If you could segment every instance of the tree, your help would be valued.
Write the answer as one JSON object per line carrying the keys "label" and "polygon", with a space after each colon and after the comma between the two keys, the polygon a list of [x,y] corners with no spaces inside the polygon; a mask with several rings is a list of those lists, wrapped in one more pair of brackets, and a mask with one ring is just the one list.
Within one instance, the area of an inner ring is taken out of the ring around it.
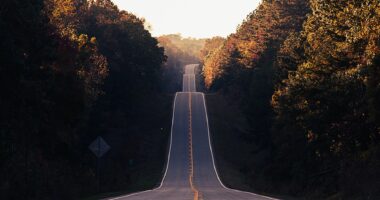
{"label": "tree", "polygon": [[[129,13],[120,10],[109,0],[98,1],[66,0],[34,0],[28,1],[18,0],[6,1],[0,5],[0,28],[5,31],[0,31],[0,88],[2,92],[0,99],[0,124],[2,128],[0,132],[0,174],[2,178],[0,182],[0,199],[75,199],[94,194],[98,191],[96,185],[98,179],[95,175],[96,169],[92,162],[93,158],[87,148],[90,142],[100,133],[104,136],[110,134],[124,145],[128,137],[136,139],[124,146],[131,146],[126,156],[126,148],[119,148],[113,143],[113,156],[122,156],[126,159],[111,159],[120,161],[110,162],[107,169],[108,178],[103,184],[103,191],[119,190],[136,185],[136,180],[130,178],[132,173],[140,173],[139,170],[124,171],[129,168],[128,159],[142,157],[147,160],[140,160],[136,163],[148,162],[151,166],[152,175],[157,176],[163,165],[160,161],[165,152],[166,135],[157,133],[157,122],[151,118],[161,119],[161,129],[167,118],[163,108],[167,106],[167,101],[150,107],[147,100],[160,98],[161,64],[165,59],[162,48],[158,47],[158,43],[144,27],[144,21]],[[155,130],[142,130],[147,119]],[[117,135],[115,126],[122,126],[121,130],[130,134]],[[147,144],[154,153],[143,150]],[[137,134],[130,130],[141,130],[142,137]],[[163,116],[158,117],[152,114],[153,110]]]}
{"label": "tree", "polygon": [[[297,151],[307,152],[307,156],[300,154],[292,159],[298,162],[289,165],[289,167],[301,166],[310,177],[301,181],[306,183],[308,189],[317,187],[325,189],[324,195],[333,194],[338,191],[342,191],[342,197],[360,197],[373,198],[380,192],[371,186],[364,188],[359,185],[369,185],[376,180],[369,178],[364,180],[361,176],[373,177],[380,173],[372,168],[378,164],[376,157],[378,145],[377,127],[370,118],[373,108],[368,107],[368,81],[378,54],[378,43],[374,36],[378,30],[378,14],[376,14],[379,4],[374,1],[331,1],[327,2],[311,1],[311,7],[313,11],[304,26],[304,30],[298,39],[290,37],[281,50],[282,55],[278,60],[281,78],[273,98],[272,103],[277,114],[275,127],[277,151],[282,153],[277,156],[277,165],[284,162],[280,158],[284,155],[294,154],[294,150],[286,147],[290,145],[297,147]],[[368,163],[368,169],[359,167],[364,163]],[[350,183],[353,179],[361,184]],[[363,159],[364,154],[372,155]],[[314,186],[312,182],[320,184]],[[297,176],[290,173],[291,177]]]}

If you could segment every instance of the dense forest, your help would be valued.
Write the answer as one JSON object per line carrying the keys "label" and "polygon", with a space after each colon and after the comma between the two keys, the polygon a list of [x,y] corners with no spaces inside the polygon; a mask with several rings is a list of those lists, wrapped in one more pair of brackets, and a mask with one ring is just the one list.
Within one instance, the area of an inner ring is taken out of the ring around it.
{"label": "dense forest", "polygon": [[[208,40],[205,46],[203,59],[205,82],[210,91],[222,94],[230,103],[238,106],[248,122],[249,127],[243,131],[236,131],[241,143],[247,142],[249,157],[236,158],[224,157],[245,176],[245,182],[257,191],[315,199],[378,199],[380,195],[379,183],[380,171],[380,78],[380,2],[376,0],[341,0],[337,1],[305,0],[264,0],[256,10],[252,12],[233,34],[224,41],[220,39]],[[239,151],[242,145],[236,143],[233,148],[225,151]]]}
{"label": "dense forest", "polygon": [[[263,0],[257,9],[248,15],[235,32],[226,38],[218,37],[206,39],[184,38],[180,34],[164,35],[155,39],[146,28],[145,20],[119,8],[110,0],[1,0],[0,10],[0,199],[80,199],[93,196],[98,200],[105,193],[119,194],[154,188],[162,177],[169,139],[173,93],[181,89],[183,66],[189,63],[203,63],[203,82],[209,93],[208,102],[221,103],[218,108],[225,127],[231,123],[225,119],[243,117],[247,127],[238,125],[230,133],[235,139],[215,143],[217,163],[221,177],[227,186],[246,190],[229,182],[231,174],[222,172],[226,166],[243,177],[244,183],[256,192],[309,199],[380,199],[380,2],[376,0]],[[89,149],[89,144],[101,135],[112,149],[99,160]],[[219,125],[210,116],[211,125]]]}
{"label": "dense forest", "polygon": [[[75,199],[100,193],[127,190],[132,191],[153,187],[161,177],[164,164],[169,133],[172,95],[162,95],[162,65],[167,60],[164,50],[144,27],[145,21],[125,11],[121,11],[109,0],[3,0],[0,5],[0,87],[1,91],[0,102],[0,199]],[[112,148],[100,162],[97,171],[96,158],[87,147],[98,136],[102,136]]]}

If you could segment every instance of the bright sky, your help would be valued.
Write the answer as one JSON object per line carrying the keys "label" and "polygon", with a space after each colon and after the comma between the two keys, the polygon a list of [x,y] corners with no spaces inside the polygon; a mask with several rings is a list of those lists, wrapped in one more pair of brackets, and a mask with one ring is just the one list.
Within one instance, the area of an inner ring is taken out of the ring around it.
{"label": "bright sky", "polygon": [[208,38],[214,36],[222,36],[224,37],[234,32],[239,24],[242,23],[243,19],[258,6],[261,0],[112,0],[122,10],[126,10],[146,19],[148,23],[152,25],[152,32],[153,36],[158,36],[164,34],[180,33],[185,37]]}

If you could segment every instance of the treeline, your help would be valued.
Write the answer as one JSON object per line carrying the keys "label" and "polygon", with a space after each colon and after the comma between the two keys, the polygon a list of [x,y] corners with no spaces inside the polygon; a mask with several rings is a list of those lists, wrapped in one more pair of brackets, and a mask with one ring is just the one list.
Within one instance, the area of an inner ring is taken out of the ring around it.
{"label": "treeline", "polygon": [[182,87],[182,82],[183,66],[187,64],[200,63],[200,57],[199,53],[203,47],[205,43],[206,39],[184,38],[179,34],[171,34],[169,35],[163,35],[157,38],[159,42],[160,46],[164,47],[165,51],[165,55],[167,55],[167,61],[163,68],[163,77],[165,84],[164,90],[168,92],[173,92],[180,91]]}
{"label": "treeline", "polygon": [[[154,185],[160,177],[164,162],[170,122],[170,107],[171,97],[162,97],[160,87],[162,83],[161,66],[166,60],[163,49],[144,27],[144,21],[125,11],[121,11],[109,0],[4,0],[0,6],[0,135],[0,199],[75,199],[101,192],[142,189]],[[100,134],[111,145],[111,151],[104,157],[100,167],[100,174],[96,172],[96,160],[93,154],[89,151],[88,146]],[[149,175],[148,179],[140,179],[144,173]],[[163,102],[158,105],[155,101]]]}
{"label": "treeline", "polygon": [[250,144],[251,158],[244,158],[241,165],[233,164],[247,177],[247,181],[256,191],[295,195],[305,198],[360,199],[378,199],[380,195],[379,185],[380,165],[380,120],[379,116],[380,106],[380,3],[376,0],[311,1],[297,0],[280,0],[276,1],[264,0],[258,8],[238,27],[237,32],[231,35],[220,46],[209,49],[210,54],[205,58],[203,71],[207,85],[211,91],[220,91],[232,102],[238,104],[249,122],[250,130],[238,135]]}
{"label": "treeline", "polygon": [[221,76],[219,67],[223,61],[223,58],[225,58],[223,54],[224,49],[223,45],[226,40],[224,39],[226,38],[218,37],[214,37],[210,39],[207,39],[204,46],[201,50],[200,53],[200,57],[201,61],[204,65],[202,74],[204,78],[204,82],[205,86],[209,88],[216,77]]}

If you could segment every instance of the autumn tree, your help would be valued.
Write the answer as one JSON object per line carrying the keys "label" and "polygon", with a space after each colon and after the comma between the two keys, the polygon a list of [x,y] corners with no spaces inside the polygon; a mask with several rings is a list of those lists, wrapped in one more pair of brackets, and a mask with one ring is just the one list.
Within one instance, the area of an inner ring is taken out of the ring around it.
{"label": "autumn tree", "polygon": [[204,61],[208,58],[207,57],[212,55],[214,51],[218,49],[218,48],[222,46],[225,41],[225,38],[216,36],[210,39],[207,39],[203,47],[200,51],[200,58],[203,62]]}
{"label": "autumn tree", "polygon": [[162,80],[163,65],[166,58],[163,47],[159,45],[158,40],[152,37],[149,31],[145,29],[145,20],[137,17],[129,12],[120,10],[109,0],[98,0],[89,4],[83,16],[83,22],[81,30],[86,34],[96,38],[99,52],[107,58],[110,73],[104,83],[104,93],[90,113],[89,123],[83,128],[87,134],[82,136],[82,141],[90,142],[99,135],[105,138],[112,147],[106,161],[107,165],[103,169],[103,173],[107,174],[102,181],[110,184],[102,186],[103,191],[121,191],[129,188],[150,189],[160,178],[162,169],[164,165],[167,141],[169,134],[165,134],[170,124],[170,114],[171,96],[162,94],[163,78]]}
{"label": "autumn tree", "polygon": [[[312,14],[306,22],[302,33],[289,37],[282,47],[278,60],[280,75],[280,81],[273,97],[272,104],[277,114],[274,132],[276,144],[278,148],[274,165],[282,165],[286,168],[285,173],[294,180],[305,183],[306,190],[313,188],[321,188],[325,190],[324,195],[331,195],[340,190],[343,198],[376,198],[379,190],[369,185],[377,180],[370,177],[376,177],[379,172],[373,168],[378,165],[378,127],[373,119],[376,112],[371,103],[376,94],[372,92],[373,84],[378,84],[372,77],[376,72],[375,68],[379,51],[378,35],[379,3],[375,1],[357,1],[353,0],[324,2],[315,0],[311,2]],[[284,166],[283,158],[287,158],[296,161]],[[297,177],[301,168],[308,178]],[[369,166],[363,168],[359,166],[365,163]]]}
{"label": "autumn tree", "polygon": [[221,91],[231,101],[240,106],[248,121],[250,130],[242,133],[242,137],[249,141],[251,146],[250,152],[251,158],[241,163],[237,164],[241,168],[245,169],[244,174],[249,178],[249,183],[255,186],[257,190],[270,190],[275,188],[282,189],[271,182],[273,177],[284,177],[282,176],[272,176],[270,172],[278,173],[272,168],[265,167],[270,163],[275,150],[274,139],[272,133],[273,120],[275,115],[274,111],[270,102],[275,89],[275,85],[278,78],[276,63],[276,59],[283,43],[289,36],[300,31],[310,9],[307,1],[296,0],[292,1],[270,1],[268,0],[261,3],[256,10],[249,15],[247,17],[234,34],[230,35],[220,48],[211,56],[204,61],[205,65],[204,70],[206,83],[212,90]]}
{"label": "autumn tree", "polygon": [[[122,143],[132,149],[118,148],[111,140],[113,149],[112,156],[126,159],[110,159],[106,169],[110,180],[103,183],[103,191],[113,191],[133,187],[137,180],[128,178],[133,174],[141,173],[141,167],[128,164],[128,160],[137,157],[147,158],[136,163],[148,162],[151,168],[147,173],[151,172],[151,177],[157,176],[163,165],[160,160],[165,154],[166,135],[157,133],[157,123],[152,117],[162,120],[161,127],[165,127],[166,113],[163,108],[168,105],[166,98],[162,105],[146,106],[147,99],[156,99],[160,97],[161,65],[165,59],[162,48],[158,47],[158,43],[144,27],[144,21],[125,11],[120,11],[110,0],[87,1],[83,0],[5,0],[0,7],[0,29],[5,31],[0,31],[0,88],[2,92],[0,99],[0,123],[1,127],[0,134],[0,174],[2,178],[0,182],[0,199],[75,199],[98,193],[96,170],[93,157],[88,150],[89,143],[98,135],[113,135],[113,141],[130,141],[126,138],[134,138],[133,145]],[[147,123],[143,120],[149,120],[153,130],[141,130],[142,125]],[[122,127],[117,131],[121,130],[130,133],[115,136],[115,126]],[[153,153],[142,150],[148,142]],[[145,134],[132,134],[130,130],[140,130]],[[164,115],[158,117],[150,112],[155,109],[161,110],[153,112]],[[133,166],[134,171],[125,170],[129,166]],[[135,113],[144,113],[139,116]]]}

